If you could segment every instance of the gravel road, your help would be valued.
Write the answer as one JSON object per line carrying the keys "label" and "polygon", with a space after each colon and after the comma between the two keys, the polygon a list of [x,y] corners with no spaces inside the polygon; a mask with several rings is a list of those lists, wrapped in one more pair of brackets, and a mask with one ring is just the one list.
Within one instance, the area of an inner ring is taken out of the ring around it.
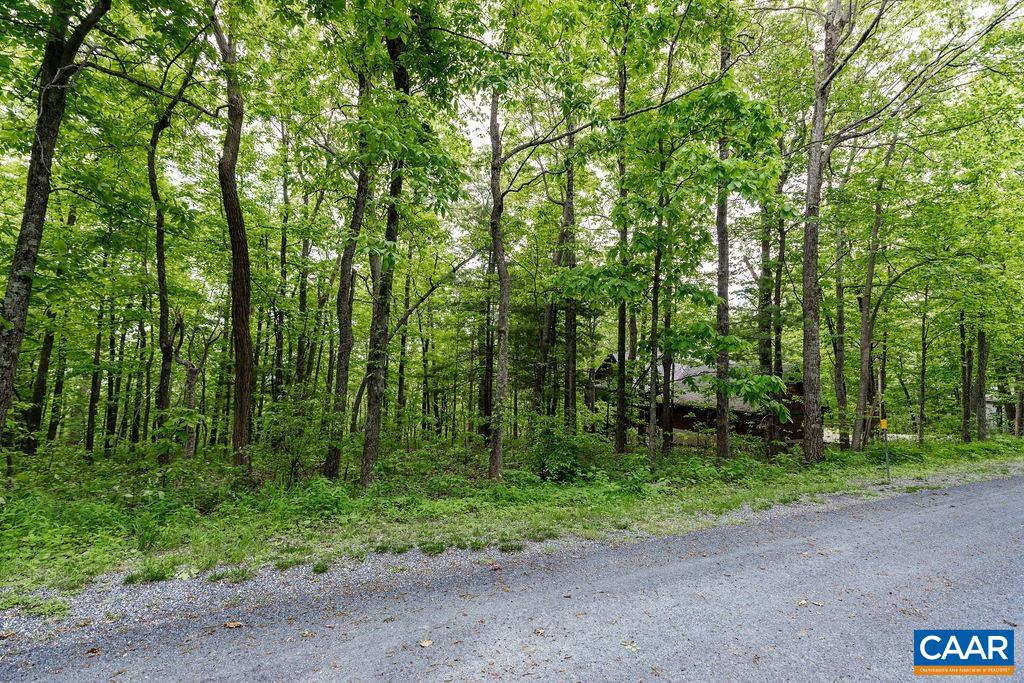
{"label": "gravel road", "polygon": [[0,631],[15,631],[0,641],[0,680],[448,681],[485,680],[628,681],[691,680],[907,680],[911,678],[913,628],[1008,628],[1024,621],[1024,477],[1016,476],[941,490],[925,490],[881,499],[835,498],[825,505],[797,505],[744,516],[744,521],[670,538],[626,538],[606,542],[566,541],[531,545],[519,554],[447,552],[439,556],[378,556],[316,576],[306,567],[280,572],[269,568],[240,586],[190,579],[126,588],[115,574],[73,599],[69,617],[56,626],[6,613],[0,616]]}

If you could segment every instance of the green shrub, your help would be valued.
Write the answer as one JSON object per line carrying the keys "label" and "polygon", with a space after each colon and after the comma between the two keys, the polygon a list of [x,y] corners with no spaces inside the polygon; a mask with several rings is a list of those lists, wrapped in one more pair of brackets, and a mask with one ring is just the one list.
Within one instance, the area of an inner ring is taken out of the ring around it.
{"label": "green shrub", "polygon": [[540,423],[536,439],[531,452],[532,468],[541,479],[559,482],[570,482],[575,480],[583,473],[584,468],[580,460],[581,449],[577,436],[568,433],[556,418],[545,418]]}

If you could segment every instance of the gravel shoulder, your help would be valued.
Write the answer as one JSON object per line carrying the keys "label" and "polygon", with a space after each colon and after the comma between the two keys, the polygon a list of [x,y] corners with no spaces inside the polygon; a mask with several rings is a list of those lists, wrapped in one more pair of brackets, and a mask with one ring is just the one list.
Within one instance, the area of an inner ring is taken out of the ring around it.
{"label": "gravel shoulder", "polygon": [[529,545],[517,554],[449,550],[432,558],[413,550],[400,556],[376,555],[313,575],[308,566],[279,571],[269,567],[242,584],[213,583],[198,577],[125,587],[122,574],[110,574],[71,599],[67,618],[51,621],[0,611],[0,680],[503,680],[846,680],[905,680],[911,677],[913,628],[1006,628],[1024,621],[1024,506],[1024,475],[1005,478],[905,493],[909,484],[929,487],[951,485],[954,478],[898,483],[861,495],[843,495],[756,512],[744,510],[721,517],[715,526],[676,537],[652,538],[623,533],[603,541],[569,539]]}

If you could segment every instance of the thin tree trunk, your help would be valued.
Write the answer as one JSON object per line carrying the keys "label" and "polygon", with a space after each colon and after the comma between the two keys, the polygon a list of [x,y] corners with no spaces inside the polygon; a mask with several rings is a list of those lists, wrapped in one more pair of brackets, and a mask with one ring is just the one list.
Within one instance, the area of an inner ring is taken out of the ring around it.
{"label": "thin tree trunk", "polygon": [[[563,409],[565,423],[570,433],[577,433],[577,300],[570,296],[566,302],[564,315],[565,333],[564,401]],[[575,243],[575,136],[572,132],[573,121],[570,116],[566,124],[570,131],[567,140],[565,170],[566,190],[562,208],[562,231],[565,236],[564,258],[566,267],[572,270],[576,266]]]}
{"label": "thin tree trunk", "polygon": [[772,215],[768,208],[762,206],[762,221],[760,241],[760,274],[757,285],[757,349],[760,374],[772,374],[772,272],[771,251]]}
{"label": "thin tree trunk", "polygon": [[[361,160],[358,165],[355,195],[344,248],[340,261],[339,286],[336,301],[336,313],[339,338],[335,367],[332,436],[323,468],[323,475],[334,480],[338,476],[340,464],[340,440],[344,429],[343,416],[346,411],[351,359],[354,342],[352,320],[354,289],[354,275],[353,264],[356,247],[370,193],[370,170],[368,164]],[[361,71],[358,75],[358,93],[357,108],[360,121],[369,91],[369,81]],[[366,143],[365,135],[360,134],[356,145],[361,152],[365,151]],[[363,159],[362,152],[357,158]]]}
{"label": "thin tree trunk", "polygon": [[[624,298],[618,303],[617,320],[616,393],[615,453],[622,453],[626,451],[627,443],[628,412],[626,388],[627,383],[627,304]],[[628,227],[625,214],[627,193],[625,150],[620,148],[617,157],[618,213],[618,243],[620,262],[624,271],[628,263]],[[626,60],[630,39],[630,8],[627,4],[627,17],[623,29],[623,42],[618,55],[618,116],[625,116],[627,87],[627,65]]]}
{"label": "thin tree trunk", "polygon": [[845,286],[843,269],[846,255],[846,243],[843,233],[842,220],[836,220],[836,256],[835,275],[836,321],[834,346],[835,362],[835,374],[834,379],[837,407],[837,416],[840,450],[850,449],[850,437],[848,421],[848,399],[845,370],[846,350],[845,321]]}
{"label": "thin tree trunk", "polygon": [[896,140],[894,137],[888,148],[882,170],[875,187],[874,216],[867,259],[865,281],[860,300],[860,371],[853,437],[853,446],[855,450],[862,450],[866,444],[866,433],[868,426],[865,421],[865,413],[871,377],[868,365],[875,320],[872,311],[873,284],[877,256],[880,246],[880,230],[883,218],[882,194],[884,190],[885,173],[889,166],[895,148]]}
{"label": "thin tree trunk", "polygon": [[[95,445],[95,429],[101,385],[100,369],[103,334],[104,308],[104,300],[101,299],[97,319],[97,329],[94,346],[92,362],[92,368],[85,440],[86,461],[91,464],[93,460],[93,452]],[[104,270],[106,263],[106,254],[104,254]]]}
{"label": "thin tree trunk", "polygon": [[227,116],[228,124],[224,139],[222,154],[218,163],[218,176],[231,245],[231,287],[232,329],[234,348],[234,390],[232,444],[232,462],[234,466],[250,467],[249,448],[254,370],[254,362],[250,326],[251,288],[250,279],[250,259],[243,215],[238,195],[236,171],[244,114],[244,103],[235,72],[237,62],[233,37],[224,33],[215,14],[211,17],[224,68],[228,98]]}
{"label": "thin tree trunk", "polygon": [[1019,438],[1024,434],[1024,358],[1020,362],[1019,373],[1017,383],[1014,428],[1014,435]]}
{"label": "thin tree trunk", "polygon": [[987,335],[984,329],[979,328],[977,335],[977,370],[975,380],[974,398],[975,404],[975,413],[977,421],[977,441],[985,441],[988,437],[988,422],[986,396],[987,392],[987,371],[989,351],[989,343]]}
{"label": "thin tree trunk", "polygon": [[[720,463],[730,458],[729,410],[729,394],[728,390],[730,357],[724,340],[730,333],[729,302],[730,252],[728,222],[728,203],[729,193],[725,181],[721,181],[717,191],[716,222],[717,252],[717,290],[718,302],[716,310],[716,330],[719,347],[716,359],[716,457]],[[729,157],[728,141],[723,137],[719,142],[719,159],[724,163]],[[720,67],[723,72],[727,69],[731,51],[724,45],[721,49],[721,63]]]}
{"label": "thin tree trunk", "polygon": [[108,454],[113,450],[116,427],[117,398],[115,388],[116,358],[116,324],[114,316],[115,303],[112,297],[110,303],[110,311],[108,329],[108,365],[106,373],[107,397],[105,408],[104,433],[104,453]]}
{"label": "thin tree trunk", "polygon": [[970,426],[972,406],[972,380],[973,352],[968,342],[964,311],[960,310],[958,326],[960,341],[961,375],[961,441],[967,443],[971,441]]}
{"label": "thin tree trunk", "polygon": [[45,399],[50,360],[54,343],[55,333],[53,328],[56,315],[47,306],[46,315],[48,323],[42,341],[32,392],[31,403],[25,414],[25,423],[26,435],[22,447],[25,454],[32,455],[36,452],[38,441],[38,431],[41,424]]}
{"label": "thin tree trunk", "polygon": [[491,420],[491,447],[489,467],[489,476],[493,479],[500,479],[503,465],[504,447],[504,412],[508,386],[508,374],[510,279],[505,250],[504,236],[501,223],[504,205],[504,197],[501,185],[502,157],[502,143],[499,122],[499,97],[497,89],[493,87],[491,94],[489,133],[491,149],[490,175],[491,207],[489,223],[494,260],[499,282],[499,298],[496,325],[497,361],[495,387]]}
{"label": "thin tree trunk", "polygon": [[54,375],[54,382],[47,435],[47,442],[53,442],[57,437],[63,414],[63,393],[66,370],[66,358],[65,339],[62,334],[57,343],[57,365]]}
{"label": "thin tree trunk", "polygon": [[271,384],[271,395],[274,402],[280,401],[285,382],[284,371],[284,314],[283,305],[286,294],[287,280],[288,223],[290,218],[291,210],[289,187],[289,142],[286,126],[281,122],[281,138],[283,155],[282,174],[282,200],[283,210],[281,223],[279,257],[279,278],[277,292],[273,301],[274,362]]}
{"label": "thin tree trunk", "polygon": [[924,298],[920,329],[920,361],[918,391],[917,430],[918,444],[923,446],[925,441],[925,415],[926,393],[928,334],[928,306],[930,289],[927,284],[924,291]]}
{"label": "thin tree trunk", "polygon": [[[373,470],[379,454],[381,421],[385,395],[388,332],[394,271],[393,263],[382,263],[379,284],[374,294],[367,367],[367,408],[359,483],[366,488],[372,483],[374,476]],[[404,158],[399,157],[392,164],[387,215],[385,229],[385,243],[393,247],[397,241],[400,216],[398,204],[402,195],[405,164]],[[400,60],[405,48],[404,40],[396,37],[387,39],[387,47],[392,66],[394,88],[403,99],[409,96],[410,88],[409,73]]]}

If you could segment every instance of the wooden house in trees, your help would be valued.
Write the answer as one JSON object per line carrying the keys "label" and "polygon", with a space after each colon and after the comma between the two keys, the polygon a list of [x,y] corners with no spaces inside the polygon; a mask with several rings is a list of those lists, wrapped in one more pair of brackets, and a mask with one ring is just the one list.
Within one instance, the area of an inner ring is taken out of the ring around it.
{"label": "wooden house in trees", "polygon": [[[678,364],[673,364],[672,377],[671,423],[675,440],[684,441],[692,434],[714,433],[716,413],[714,381],[716,370],[713,366],[691,366]],[[770,439],[772,432],[774,413],[766,408],[752,405],[740,397],[730,397],[730,420],[734,434]],[[785,378],[786,394],[778,399],[790,412],[790,421],[777,425],[778,431],[774,439],[791,444],[799,442],[803,434],[803,386],[801,380],[788,377]],[[610,353],[596,373],[596,389],[600,398],[614,402],[616,355]],[[647,406],[646,391],[633,391],[633,395],[644,394],[644,400],[635,402],[637,426],[643,427],[646,423]],[[660,423],[663,407],[659,393],[657,409]]]}

